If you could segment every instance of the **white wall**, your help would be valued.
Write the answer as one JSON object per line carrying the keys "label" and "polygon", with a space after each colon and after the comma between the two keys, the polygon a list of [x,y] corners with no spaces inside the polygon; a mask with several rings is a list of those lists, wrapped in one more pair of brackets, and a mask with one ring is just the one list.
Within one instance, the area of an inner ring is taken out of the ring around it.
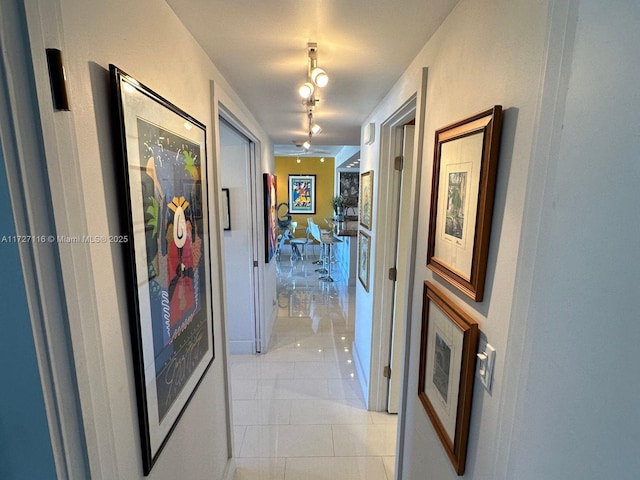
{"label": "white wall", "polygon": [[[479,479],[493,478],[493,458],[501,416],[501,398],[503,394],[503,377],[523,210],[543,61],[547,3],[522,0],[461,0],[394,87],[363,125],[373,121],[379,127],[417,91],[419,103],[426,94],[425,115],[418,113],[416,128],[424,133],[423,145],[416,145],[417,153],[422,152],[416,180],[418,214],[414,285],[408,345],[409,350],[402,421],[406,426],[403,442],[403,479],[430,478],[441,480],[457,477],[417,395],[419,345],[421,322],[423,281],[429,279],[439,286],[464,310],[479,322],[481,330],[498,352],[492,394],[488,394],[476,381],[471,424],[466,478]],[[502,104],[505,111],[484,302],[475,304],[426,269],[426,258],[434,135],[436,129],[496,105]],[[372,294],[357,289],[356,350],[365,365],[375,344],[372,333],[381,328],[377,323],[379,312],[372,311]],[[376,143],[362,148],[361,171],[379,170],[379,134]],[[374,220],[373,243],[382,238],[383,228]],[[427,92],[421,91],[422,67],[428,68]],[[375,175],[374,195],[378,196],[380,175]],[[376,271],[372,260],[375,278],[380,278],[385,272]]]}
{"label": "white wall", "polygon": [[[264,133],[214,66],[163,0],[113,1],[60,0],[60,17],[45,18],[45,30],[59,30],[70,90],[73,137],[62,147],[64,167],[79,176],[82,192],[82,204],[73,206],[86,221],[86,230],[78,234],[101,235],[118,233],[120,217],[116,207],[121,185],[113,166],[120,160],[113,147],[111,133],[108,64],[115,64],[199,120],[206,124],[210,183],[210,205],[214,213],[218,196],[211,195],[219,186],[219,172],[216,162],[217,144],[213,135],[218,117],[213,115],[210,81],[215,81],[215,100],[222,102],[263,143],[259,162],[264,169],[269,168],[271,146]],[[142,471],[125,286],[120,246],[94,244],[90,251],[91,281],[78,284],[78,296],[95,299],[94,314],[71,325],[75,356],[81,370],[79,387],[93,478],[142,479]],[[228,393],[225,374],[224,299],[219,294],[221,288],[220,235],[215,231],[216,217],[212,221],[212,252],[215,359],[148,478],[153,479],[221,479],[229,465]],[[65,276],[74,277],[73,265],[66,264]]]}
{"label": "white wall", "polygon": [[[380,123],[390,116],[419,86],[420,67],[427,67],[426,114],[417,124],[425,133],[418,208],[416,267],[405,391],[406,397],[401,419],[404,428],[401,478],[457,478],[416,394],[423,280],[432,280],[480,323],[481,331],[498,350],[493,392],[489,395],[476,380],[465,479],[547,479],[636,478],[640,465],[640,416],[637,405],[640,394],[635,358],[640,331],[637,292],[640,281],[636,239],[640,233],[638,207],[640,100],[637,87],[640,67],[635,50],[640,41],[638,4],[629,0],[606,6],[597,1],[561,0],[547,2],[462,0],[366,123]],[[503,104],[505,115],[484,303],[472,303],[425,269],[434,130],[494,104]],[[370,356],[376,313],[369,306],[371,297],[360,288],[357,293],[356,346],[362,357]],[[362,148],[362,170],[378,169],[378,143]],[[379,226],[374,224],[374,236],[380,237]]]}
{"label": "white wall", "polygon": [[544,187],[528,193],[539,200],[531,210],[539,216],[534,255],[531,289],[515,292],[520,296],[530,295],[529,308],[524,314],[527,343],[520,373],[522,379],[507,477],[521,479],[635,479],[640,471],[640,385],[637,367],[638,342],[640,338],[638,291],[640,284],[640,258],[637,239],[640,235],[640,195],[637,184],[640,179],[640,94],[638,88],[640,64],[636,46],[640,45],[640,5],[635,1],[623,1],[606,4],[593,0],[567,2],[565,50],[558,98],[550,146],[541,176]]}

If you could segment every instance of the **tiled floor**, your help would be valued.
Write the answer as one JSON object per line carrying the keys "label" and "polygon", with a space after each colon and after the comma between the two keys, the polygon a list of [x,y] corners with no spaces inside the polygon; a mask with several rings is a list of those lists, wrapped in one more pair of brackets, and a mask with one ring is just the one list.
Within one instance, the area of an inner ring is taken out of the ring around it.
{"label": "tiled floor", "polygon": [[237,469],[236,480],[394,480],[397,415],[366,411],[351,354],[354,328],[354,293],[337,274],[333,283],[319,281],[312,260],[292,262],[284,256],[278,264],[278,317],[272,336],[270,351],[263,355],[232,357],[231,364],[235,450]]}

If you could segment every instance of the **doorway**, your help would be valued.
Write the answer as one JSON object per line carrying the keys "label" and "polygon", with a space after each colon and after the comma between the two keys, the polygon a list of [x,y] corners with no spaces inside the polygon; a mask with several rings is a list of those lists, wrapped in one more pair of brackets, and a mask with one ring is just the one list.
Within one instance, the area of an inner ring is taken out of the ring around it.
{"label": "doorway", "polygon": [[256,184],[255,143],[228,120],[220,116],[219,124],[221,187],[229,191],[229,229],[224,231],[224,255],[227,304],[234,307],[227,310],[227,323],[230,354],[249,354],[260,353],[262,349],[259,298],[257,235],[255,229],[257,224],[254,192],[259,191]]}
{"label": "doorway", "polygon": [[381,243],[376,249],[376,257],[381,260],[383,280],[376,285],[379,290],[378,300],[374,300],[374,311],[378,313],[381,327],[379,337],[373,339],[377,344],[372,357],[372,372],[378,370],[377,382],[372,374],[371,399],[371,409],[398,413],[400,403],[403,365],[403,353],[402,348],[407,316],[409,284],[410,280],[409,263],[413,234],[413,224],[411,213],[413,183],[415,122],[417,99],[414,95],[381,125],[380,176],[380,205],[380,223],[390,226],[384,230]]}
{"label": "doorway", "polygon": [[395,280],[389,283],[389,287],[392,291],[393,302],[391,306],[391,333],[389,363],[387,412],[392,413],[398,413],[401,391],[401,381],[400,374],[402,362],[402,340],[405,328],[406,309],[408,305],[402,300],[406,297],[407,282],[402,280],[398,281],[397,269],[407,265],[409,260],[409,252],[403,238],[401,243],[401,233],[409,227],[401,222],[401,212],[408,211],[410,196],[402,193],[407,187],[407,182],[403,180],[405,173],[405,159],[413,158],[415,127],[415,119],[408,124],[395,128],[397,139],[396,145],[400,147],[399,155],[394,156],[394,179],[393,186],[394,190],[396,214],[392,224],[397,225],[395,239],[395,246],[390,244],[390,248],[395,248]]}

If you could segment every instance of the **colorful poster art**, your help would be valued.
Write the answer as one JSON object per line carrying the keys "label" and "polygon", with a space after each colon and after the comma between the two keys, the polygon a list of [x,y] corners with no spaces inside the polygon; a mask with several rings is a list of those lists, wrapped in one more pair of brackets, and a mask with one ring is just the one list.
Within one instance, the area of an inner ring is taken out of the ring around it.
{"label": "colorful poster art", "polygon": [[203,228],[201,203],[200,161],[201,153],[199,145],[139,118],[138,122],[138,140],[142,165],[141,178],[142,202],[145,218],[145,242],[148,276],[148,291],[153,337],[158,413],[161,422],[196,366],[209,349],[206,316],[201,304],[205,293],[202,232]]}
{"label": "colorful poster art", "polygon": [[278,247],[278,243],[277,202],[277,179],[275,175],[265,173],[263,175],[265,210],[264,214],[265,234],[265,260],[268,264],[275,254]]}
{"label": "colorful poster art", "polygon": [[315,214],[316,206],[315,207],[316,199],[316,175],[289,175],[289,187],[288,191],[289,197],[289,213],[294,214]]}
{"label": "colorful poster art", "polygon": [[209,252],[209,217],[207,195],[206,152],[206,130],[205,126],[116,67],[111,65],[114,116],[119,134],[122,159],[120,170],[122,181],[121,212],[130,243],[123,244],[129,306],[141,445],[144,475],[148,475],[214,358],[213,311],[211,296],[211,256]]}

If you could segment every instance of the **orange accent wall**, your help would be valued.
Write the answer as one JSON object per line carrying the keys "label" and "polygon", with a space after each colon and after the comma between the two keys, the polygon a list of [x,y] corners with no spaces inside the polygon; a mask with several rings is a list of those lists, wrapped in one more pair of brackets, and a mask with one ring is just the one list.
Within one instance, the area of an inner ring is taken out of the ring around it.
{"label": "orange accent wall", "polygon": [[[325,157],[325,162],[320,162],[320,157],[300,157],[301,163],[297,164],[296,157],[285,157],[275,156],[275,174],[277,178],[277,203],[288,202],[288,174],[301,174],[316,175],[316,214],[311,216],[315,222],[323,229],[329,228],[324,219],[332,217],[334,213],[331,205],[331,200],[334,195],[335,161],[333,157]],[[297,221],[298,225],[295,236],[304,237],[308,214],[292,214],[292,221]]]}

